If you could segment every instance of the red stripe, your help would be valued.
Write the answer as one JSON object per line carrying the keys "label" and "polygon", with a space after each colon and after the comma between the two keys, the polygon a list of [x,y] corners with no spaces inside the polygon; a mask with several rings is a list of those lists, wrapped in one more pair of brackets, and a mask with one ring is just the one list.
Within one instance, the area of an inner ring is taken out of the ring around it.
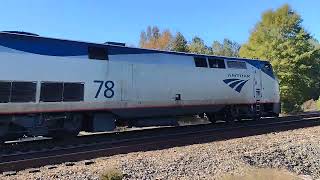
{"label": "red stripe", "polygon": [[[200,107],[217,106],[236,105],[252,105],[254,104],[246,103],[240,103],[236,104],[205,104],[187,105],[175,105],[157,106],[142,106],[119,108],[90,108],[66,110],[67,109],[61,109],[42,111],[34,111],[12,112],[0,112],[0,114],[4,115],[5,114],[26,114],[41,113],[45,112],[49,113],[56,112],[71,112],[90,111],[106,111],[119,110],[142,109],[146,109],[165,108],[172,108],[177,107],[181,108],[186,107]],[[265,104],[278,103],[280,102],[260,102],[260,104]]]}

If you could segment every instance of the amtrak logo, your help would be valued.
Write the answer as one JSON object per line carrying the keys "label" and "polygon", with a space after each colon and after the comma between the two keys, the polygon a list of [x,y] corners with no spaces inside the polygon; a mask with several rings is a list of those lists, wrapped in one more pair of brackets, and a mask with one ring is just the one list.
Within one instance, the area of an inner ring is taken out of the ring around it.
{"label": "amtrak logo", "polygon": [[241,92],[241,90],[245,84],[250,80],[248,79],[249,80],[234,79],[226,79],[222,81],[227,84],[230,87],[239,93]]}

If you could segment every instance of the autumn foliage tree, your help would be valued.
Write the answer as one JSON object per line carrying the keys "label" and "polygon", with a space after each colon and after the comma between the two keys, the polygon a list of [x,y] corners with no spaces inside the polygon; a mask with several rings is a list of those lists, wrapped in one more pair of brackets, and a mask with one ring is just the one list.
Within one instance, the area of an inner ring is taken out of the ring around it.
{"label": "autumn foliage tree", "polygon": [[162,32],[160,32],[159,28],[156,26],[150,27],[152,26],[148,26],[146,31],[142,31],[140,35],[140,47],[143,48],[153,49],[166,50],[170,50],[170,46],[173,38],[171,33],[169,30],[165,30]]}
{"label": "autumn foliage tree", "polygon": [[161,32],[157,26],[148,26],[146,30],[141,32],[140,37],[140,42],[139,44],[141,48],[167,50],[179,52],[187,52],[199,54],[218,55],[223,56],[227,56],[238,57],[239,53],[240,45],[234,41],[228,39],[224,39],[223,43],[217,42],[219,41],[214,41],[212,47],[208,46],[204,43],[204,40],[197,36],[194,36],[190,42],[186,40],[182,33],[178,32],[173,37],[172,34],[169,30],[165,30]]}

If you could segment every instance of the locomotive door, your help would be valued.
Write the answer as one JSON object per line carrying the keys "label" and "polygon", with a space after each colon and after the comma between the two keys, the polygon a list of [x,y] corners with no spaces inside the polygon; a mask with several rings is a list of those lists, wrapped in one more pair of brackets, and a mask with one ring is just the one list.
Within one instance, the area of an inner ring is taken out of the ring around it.
{"label": "locomotive door", "polygon": [[123,71],[122,74],[123,75],[120,80],[119,82],[120,84],[120,100],[123,101],[128,101],[131,94],[130,93],[132,90],[132,80],[133,76],[132,71],[133,71],[133,67],[130,63],[130,65],[123,65],[122,70]]}
{"label": "locomotive door", "polygon": [[254,80],[253,87],[254,85],[253,90],[254,92],[253,93],[256,105],[257,103],[258,105],[262,97],[262,83],[261,70],[259,69],[255,69],[254,72]]}

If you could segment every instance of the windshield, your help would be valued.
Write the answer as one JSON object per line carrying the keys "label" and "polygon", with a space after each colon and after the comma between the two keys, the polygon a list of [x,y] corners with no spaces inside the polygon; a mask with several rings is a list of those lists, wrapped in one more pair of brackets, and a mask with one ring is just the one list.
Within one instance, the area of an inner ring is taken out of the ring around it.
{"label": "windshield", "polygon": [[273,71],[272,65],[268,62],[265,62],[262,66],[261,70],[272,77],[275,77],[275,75]]}

